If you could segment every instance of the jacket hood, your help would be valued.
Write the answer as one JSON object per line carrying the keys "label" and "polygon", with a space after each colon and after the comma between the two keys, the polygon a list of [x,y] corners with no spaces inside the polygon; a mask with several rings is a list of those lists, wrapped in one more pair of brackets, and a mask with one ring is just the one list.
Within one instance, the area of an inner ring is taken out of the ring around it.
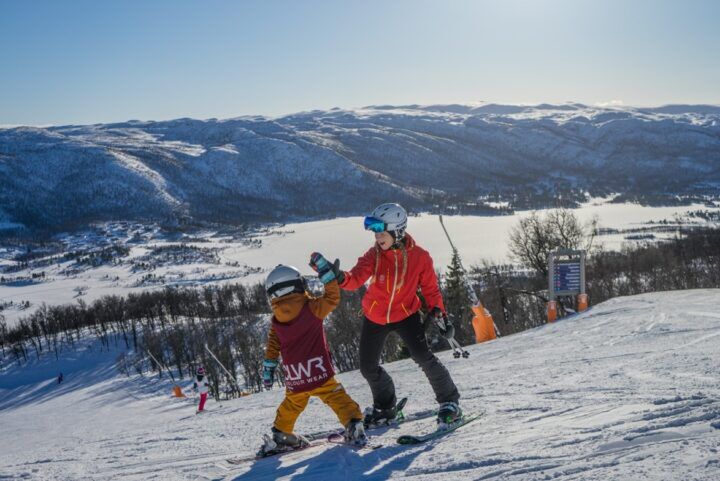
{"label": "jacket hood", "polygon": [[271,303],[273,314],[278,321],[284,323],[289,322],[296,318],[309,299],[308,293],[292,293],[272,300]]}

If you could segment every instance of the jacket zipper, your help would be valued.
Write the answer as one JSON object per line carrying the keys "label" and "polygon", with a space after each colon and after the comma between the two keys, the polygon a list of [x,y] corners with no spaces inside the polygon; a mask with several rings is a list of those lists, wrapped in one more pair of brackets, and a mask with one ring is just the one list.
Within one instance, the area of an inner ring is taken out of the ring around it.
{"label": "jacket zipper", "polygon": [[394,268],[395,272],[394,279],[393,288],[390,299],[387,314],[387,320],[386,324],[390,324],[390,316],[392,304],[394,299],[397,285],[398,269],[397,257],[397,253],[398,252],[394,251],[394,256],[395,264]]}

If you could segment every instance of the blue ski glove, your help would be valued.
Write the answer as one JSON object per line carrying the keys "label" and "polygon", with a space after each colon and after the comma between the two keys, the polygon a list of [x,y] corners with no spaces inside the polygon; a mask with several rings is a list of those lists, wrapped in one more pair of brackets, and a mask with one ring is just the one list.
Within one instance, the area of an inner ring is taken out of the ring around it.
{"label": "blue ski glove", "polygon": [[266,389],[271,389],[274,381],[274,372],[278,365],[278,361],[274,359],[265,359],[263,362],[263,384]]}
{"label": "blue ski glove", "polygon": [[454,338],[455,330],[454,326],[447,316],[440,308],[436,306],[429,312],[426,321],[431,321],[435,323],[440,333],[444,338],[449,339]]}
{"label": "blue ski glove", "polygon": [[336,279],[341,283],[344,279],[344,275],[339,268],[339,260],[337,259],[332,264],[321,254],[316,252],[311,254],[309,266],[318,273],[318,276],[324,285]]}

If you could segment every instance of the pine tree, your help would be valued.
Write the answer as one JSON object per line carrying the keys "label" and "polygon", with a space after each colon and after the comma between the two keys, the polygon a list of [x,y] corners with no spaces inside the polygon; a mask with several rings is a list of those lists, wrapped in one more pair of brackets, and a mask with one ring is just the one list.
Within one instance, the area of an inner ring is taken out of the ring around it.
{"label": "pine tree", "polygon": [[471,321],[472,317],[471,304],[464,282],[464,274],[459,254],[454,248],[451,262],[447,269],[447,273],[445,279],[445,305],[449,316],[454,323],[456,333],[455,338],[462,344],[468,344],[473,342]]}

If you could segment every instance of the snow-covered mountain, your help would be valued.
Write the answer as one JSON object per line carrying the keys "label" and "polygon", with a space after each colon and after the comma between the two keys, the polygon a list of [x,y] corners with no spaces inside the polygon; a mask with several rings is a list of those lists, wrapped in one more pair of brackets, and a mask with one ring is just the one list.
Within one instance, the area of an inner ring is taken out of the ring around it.
{"label": "snow-covered mountain", "polygon": [[559,195],[567,202],[585,199],[586,192],[598,196],[614,192],[624,193],[619,199],[670,202],[681,196],[717,195],[720,184],[720,107],[696,105],[649,108],[605,108],[574,104],[522,106],[484,104],[480,105],[376,106],[355,110],[310,111],[277,118],[247,117],[225,120],[182,119],[158,122],[131,121],[115,124],[37,128],[27,127],[0,129],[0,226],[15,223],[52,230],[97,220],[224,221],[283,220],[363,213],[378,203],[392,198],[416,209],[432,209],[434,205],[465,205],[466,212],[492,212],[495,200],[507,201],[512,208],[554,206]]}
{"label": "snow-covered mountain", "polygon": [[[316,480],[320,479],[371,480],[400,479],[425,480],[580,480],[584,481],[675,480],[716,481],[720,475],[720,385],[718,381],[720,316],[714,307],[720,304],[720,289],[654,293],[607,301],[576,317],[468,348],[469,359],[453,359],[449,352],[439,354],[458,385],[466,412],[486,411],[484,417],[437,441],[419,446],[399,446],[393,442],[400,433],[433,429],[433,419],[408,423],[374,436],[384,447],[374,451],[356,451],[340,446],[320,446],[277,458],[251,462],[232,470],[218,466],[227,456],[252,454],[271,425],[284,392],[279,389],[217,404],[209,401],[207,414],[195,417],[193,401],[170,398],[170,383],[152,378],[120,375],[114,367],[119,351],[102,352],[89,340],[86,350],[62,353],[58,362],[52,354],[21,368],[9,362],[0,365],[0,479],[74,480],[115,479]],[[408,412],[432,409],[435,404],[431,390],[416,365],[408,360],[384,365],[393,377],[399,394],[409,396]],[[329,409],[313,398],[295,428],[299,433],[334,428],[339,424]],[[357,371],[338,376],[350,394],[363,406],[371,403],[369,388]],[[55,379],[60,370],[66,377],[61,385]]]}

